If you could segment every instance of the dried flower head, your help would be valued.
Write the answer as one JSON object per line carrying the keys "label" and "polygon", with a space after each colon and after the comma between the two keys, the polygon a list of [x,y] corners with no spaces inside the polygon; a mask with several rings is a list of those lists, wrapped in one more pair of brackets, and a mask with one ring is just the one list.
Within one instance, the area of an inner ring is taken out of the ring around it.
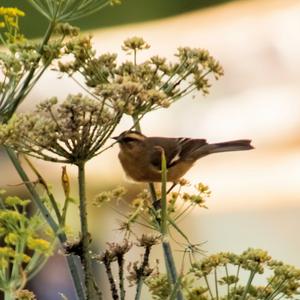
{"label": "dried flower head", "polygon": [[161,239],[161,236],[157,235],[149,234],[141,234],[143,235],[139,238],[137,238],[138,244],[137,242],[137,246],[142,247],[151,247],[160,243]]}
{"label": "dried flower head", "polygon": [[80,29],[77,27],[73,26],[68,23],[57,23],[54,29],[54,33],[58,34],[62,36],[66,36],[75,37],[79,35]]}
{"label": "dried flower head", "polygon": [[17,291],[15,297],[16,295],[16,299],[21,300],[35,300],[37,299],[34,293],[31,291],[25,289]]}
{"label": "dried flower head", "polygon": [[206,300],[210,299],[207,294],[208,288],[207,288],[200,286],[199,287],[195,287],[188,290],[187,298],[185,299],[190,300]]}
{"label": "dried flower head", "polygon": [[132,245],[127,239],[124,239],[121,243],[111,242],[112,243],[107,243],[107,248],[103,253],[99,255],[95,255],[94,258],[95,259],[106,264],[110,263],[117,260],[119,258],[117,257],[122,257],[131,249]]}
{"label": "dried flower head", "polygon": [[98,207],[100,207],[104,204],[108,202],[114,201],[118,201],[122,199],[126,193],[126,189],[122,187],[118,187],[110,191],[104,191],[98,194],[95,198],[93,204],[94,205]]}
{"label": "dried flower head", "polygon": [[[64,255],[69,255],[71,254],[76,255],[81,259],[83,259],[83,241],[82,237],[78,239],[76,239],[73,241],[66,241],[63,245]],[[91,243],[92,239],[90,233],[88,237],[89,239],[89,243]]]}
{"label": "dried flower head", "polygon": [[143,38],[139,37],[133,37],[125,40],[122,46],[122,50],[123,50],[129,54],[130,54],[138,50],[150,49],[150,46]]}
{"label": "dried flower head", "polygon": [[194,206],[198,206],[200,207],[207,208],[206,205],[206,201],[211,195],[211,191],[210,191],[208,186],[203,184],[204,183],[198,183],[195,187],[196,193],[194,194],[184,192],[182,195],[182,199],[186,202],[189,203]]}
{"label": "dried flower head", "polygon": [[242,253],[241,258],[241,264],[244,269],[253,270],[261,274],[264,272],[264,266],[267,262],[271,260],[271,256],[268,255],[267,251],[262,250],[260,249],[256,249],[250,248],[248,249]]}
{"label": "dried flower head", "polygon": [[131,287],[137,284],[138,280],[142,278],[144,279],[150,276],[153,271],[154,270],[147,265],[142,268],[140,262],[136,261],[132,263],[129,263],[127,267],[128,275],[127,277],[126,277]]}
{"label": "dried flower head", "polygon": [[[260,249],[255,249],[249,248],[240,255],[232,253],[219,253],[208,257],[192,265],[189,275],[191,286],[186,290],[188,296],[195,289],[199,289],[203,292],[199,300],[203,296],[207,299],[211,299],[215,297],[217,292],[220,299],[270,299],[289,298],[293,299],[299,293],[300,283],[300,270],[294,267],[272,259],[267,252]],[[208,284],[206,290],[201,283],[209,282],[210,278],[214,278],[215,282],[215,293],[210,288]],[[267,284],[264,286],[258,285],[267,280]],[[262,280],[262,278],[257,279],[258,275],[266,277]],[[248,273],[248,278],[244,277]]]}
{"label": "dried flower head", "polygon": [[146,113],[155,109],[168,107],[180,98],[196,90],[202,91],[206,95],[210,86],[209,78],[209,74],[213,74],[216,79],[223,75],[223,70],[219,63],[210,55],[207,50],[188,48],[179,48],[176,54],[177,61],[174,63],[167,62],[166,58],[155,56],[141,63],[137,63],[137,52],[149,48],[149,44],[140,37],[135,37],[125,40],[122,49],[129,54],[133,54],[133,60],[124,62],[118,65],[116,54],[103,54],[98,56],[92,46],[91,37],[82,37],[69,43],[65,49],[65,55],[74,57],[69,62],[59,64],[60,71],[65,73],[77,79],[78,75],[83,76],[87,86],[91,88],[91,92],[101,101],[106,100],[113,107],[122,110],[136,119],[140,118]]}
{"label": "dried flower head", "polygon": [[38,105],[36,112],[24,114],[18,114],[7,123],[0,126],[0,143],[8,146],[19,152],[28,154],[32,156],[45,160],[77,164],[81,162],[89,160],[100,152],[102,147],[118,123],[121,114],[117,112],[112,112],[96,101],[79,94],[70,96],[58,106],[56,98],[52,98]]}

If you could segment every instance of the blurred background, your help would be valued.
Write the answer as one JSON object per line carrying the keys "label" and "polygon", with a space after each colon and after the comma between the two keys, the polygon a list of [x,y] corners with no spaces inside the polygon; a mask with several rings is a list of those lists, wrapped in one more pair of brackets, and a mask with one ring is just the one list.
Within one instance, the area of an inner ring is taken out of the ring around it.
{"label": "blurred background", "polygon": [[[173,0],[155,1],[127,0],[123,5],[106,9],[75,24],[93,33],[95,46],[100,53],[110,51],[118,53],[121,60],[125,58],[120,46],[125,38],[141,35],[152,47],[142,54],[143,58],[155,54],[166,56],[171,59],[178,46],[186,46],[207,48],[213,56],[219,60],[225,69],[225,76],[213,84],[210,95],[205,96],[186,97],[167,110],[160,110],[147,115],[141,125],[145,134],[175,137],[198,137],[213,142],[244,138],[251,138],[256,149],[252,151],[217,154],[204,158],[185,176],[193,184],[200,181],[210,186],[213,194],[207,204],[208,210],[200,209],[195,211],[181,223],[183,229],[194,243],[206,242],[203,248],[209,254],[221,251],[234,251],[239,253],[251,246],[266,249],[273,257],[300,267],[300,237],[296,234],[299,227],[300,191],[300,81],[300,2],[296,0],[267,0],[213,1]],[[88,191],[91,202],[97,193],[123,184],[135,194],[146,186],[127,182],[117,158],[118,149],[115,147],[89,162],[87,171]],[[56,73],[48,71],[20,108],[25,111],[32,109],[35,104],[51,96],[63,98],[68,94],[83,91],[68,78],[59,79]],[[89,204],[91,232],[94,238],[95,250],[99,251],[107,241],[117,241],[122,237],[117,230],[121,217],[110,210],[96,209]],[[59,255],[52,259],[38,278],[47,280],[47,288],[38,294],[38,299],[57,299],[57,290],[64,292],[72,299],[72,295],[68,292],[68,275]],[[16,5],[24,10],[28,16],[24,18],[25,32],[33,38],[40,37],[47,24],[25,1],[5,1],[1,2],[10,6]],[[12,193],[25,193],[21,186],[12,186],[20,182],[12,166],[2,154],[0,162],[1,175],[0,186]],[[60,183],[61,165],[36,161],[37,165],[47,178],[57,195],[63,195]],[[130,120],[124,119],[116,131],[117,135],[131,125]],[[70,214],[70,224],[78,228],[76,208]],[[174,243],[176,260],[180,261],[182,254],[178,245]],[[76,170],[68,166],[72,181],[76,184]],[[162,253],[158,247],[152,256],[153,260]],[[76,197],[75,185],[71,194]],[[134,252],[128,257],[135,257]],[[62,280],[63,273],[67,279]]]}

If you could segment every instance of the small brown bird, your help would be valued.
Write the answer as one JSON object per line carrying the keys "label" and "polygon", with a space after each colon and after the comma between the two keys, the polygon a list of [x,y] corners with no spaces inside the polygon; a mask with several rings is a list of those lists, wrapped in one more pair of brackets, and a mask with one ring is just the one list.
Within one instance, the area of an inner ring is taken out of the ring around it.
{"label": "small brown bird", "polygon": [[167,175],[167,180],[174,183],[178,182],[193,165],[198,159],[207,155],[220,152],[247,150],[254,149],[251,144],[251,140],[244,139],[212,144],[207,143],[205,139],[177,138],[155,137],[148,137],[136,131],[126,131],[118,136],[113,138],[119,143],[120,147],[119,158],[123,168],[127,176],[136,181],[143,182],[161,182],[161,153],[163,148],[166,158],[168,172]]}

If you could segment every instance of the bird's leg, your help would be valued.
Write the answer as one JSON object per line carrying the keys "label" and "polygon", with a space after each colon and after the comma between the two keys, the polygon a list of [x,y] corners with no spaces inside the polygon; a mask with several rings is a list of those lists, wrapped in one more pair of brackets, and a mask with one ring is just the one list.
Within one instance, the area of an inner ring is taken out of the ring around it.
{"label": "bird's leg", "polygon": [[[153,202],[153,206],[155,210],[157,210],[161,208],[161,199],[157,199],[157,200]],[[173,182],[171,187],[167,190],[167,195],[176,187],[177,183],[175,182]]]}
{"label": "bird's leg", "polygon": [[167,190],[167,194],[168,194],[176,187],[177,183],[175,182],[173,182],[171,187]]}

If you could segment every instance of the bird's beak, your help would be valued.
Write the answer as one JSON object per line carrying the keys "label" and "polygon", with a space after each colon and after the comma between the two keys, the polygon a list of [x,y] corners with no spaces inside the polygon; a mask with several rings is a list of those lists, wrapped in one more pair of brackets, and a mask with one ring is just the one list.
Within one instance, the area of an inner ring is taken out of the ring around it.
{"label": "bird's beak", "polygon": [[111,139],[113,139],[117,141],[118,143],[119,141],[119,136],[114,136],[116,137],[111,137]]}

